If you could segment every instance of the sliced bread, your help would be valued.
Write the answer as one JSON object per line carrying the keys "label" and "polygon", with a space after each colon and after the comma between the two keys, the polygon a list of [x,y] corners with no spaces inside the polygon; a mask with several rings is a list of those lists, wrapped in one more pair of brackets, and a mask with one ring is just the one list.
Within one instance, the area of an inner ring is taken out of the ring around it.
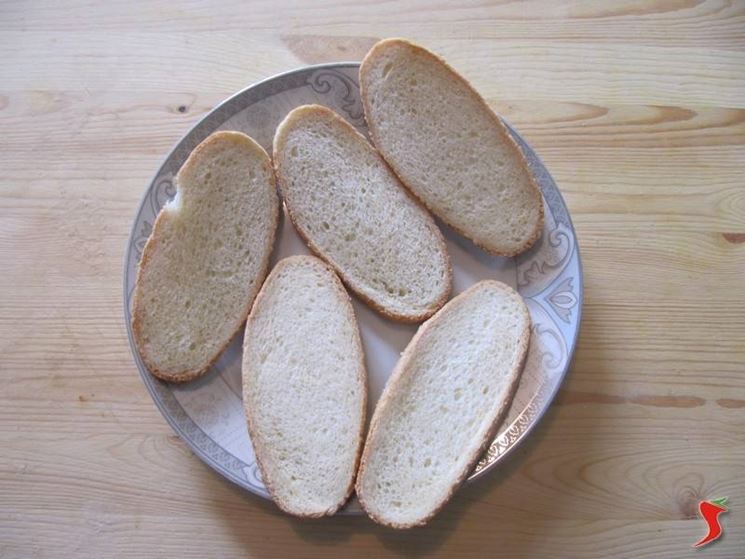
{"label": "sliced bread", "polygon": [[282,510],[293,515],[315,517],[334,514],[351,494],[363,439],[366,410],[366,375],[359,331],[349,297],[333,270],[321,260],[311,256],[292,256],[283,260],[272,270],[256,300],[246,325],[243,350],[243,400],[250,435],[263,479],[273,499]]}
{"label": "sliced bread", "polygon": [[360,86],[365,115],[373,142],[404,184],[435,214],[454,229],[487,251],[496,255],[513,256],[530,248],[539,237],[543,226],[543,206],[540,191],[523,154],[500,119],[468,82],[436,55],[421,47],[401,39],[388,39],[377,43],[363,60],[360,70]]}
{"label": "sliced bread", "polygon": [[445,303],[451,288],[451,267],[442,234],[427,211],[409,195],[373,147],[348,123],[328,108],[315,105],[307,105],[294,109],[278,127],[274,140],[273,157],[280,190],[293,223],[310,248],[335,268],[345,283],[362,299],[386,317],[414,323],[428,317]]}
{"label": "sliced bread", "polygon": [[159,213],[142,254],[133,297],[132,328],[135,342],[143,361],[154,375],[164,380],[178,382],[191,380],[206,371],[240,328],[265,277],[278,223],[279,204],[270,159],[264,150],[247,135],[237,132],[217,132],[206,139],[193,151],[178,173],[175,182],[177,194]]}
{"label": "sliced bread", "polygon": [[471,470],[492,439],[510,404],[520,377],[530,338],[530,317],[525,303],[513,289],[499,282],[489,280],[478,283],[446,304],[439,312],[421,326],[401,357],[375,409],[362,458],[356,486],[357,494],[364,509],[375,521],[396,528],[407,528],[425,523],[446,503]]}

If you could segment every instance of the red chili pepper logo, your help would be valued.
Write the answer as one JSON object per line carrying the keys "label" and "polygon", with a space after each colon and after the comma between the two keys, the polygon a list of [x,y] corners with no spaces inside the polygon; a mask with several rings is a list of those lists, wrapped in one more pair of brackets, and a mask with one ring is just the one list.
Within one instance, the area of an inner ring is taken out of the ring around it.
{"label": "red chili pepper logo", "polygon": [[699,511],[702,518],[707,522],[708,528],[708,533],[692,547],[700,547],[710,543],[718,539],[722,534],[722,528],[718,516],[729,510],[724,506],[727,502],[727,496],[710,501],[701,501],[699,504]]}

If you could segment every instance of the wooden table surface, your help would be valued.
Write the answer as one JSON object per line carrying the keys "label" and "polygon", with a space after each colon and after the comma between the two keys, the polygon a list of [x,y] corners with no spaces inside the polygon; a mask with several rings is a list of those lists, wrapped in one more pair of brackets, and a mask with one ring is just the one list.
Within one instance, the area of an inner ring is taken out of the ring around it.
{"label": "wooden table surface", "polygon": [[[720,1],[530,2],[433,1],[375,2],[269,0],[249,3],[143,1],[91,3],[78,0],[67,3],[6,1],[0,7],[0,557],[510,557],[686,557],[706,529],[696,510],[699,500],[730,496],[723,540],[695,553],[701,557],[745,557],[745,3]],[[169,428],[148,395],[130,355],[122,312],[121,287],[124,250],[137,205],[158,164],[177,139],[223,98],[264,77],[309,63],[360,59],[375,39],[405,35],[445,55],[537,149],[563,191],[578,233],[585,270],[584,321],[575,360],[559,397],[529,440],[492,476],[463,490],[428,527],[403,533],[382,529],[364,517],[301,521],[279,514],[271,505],[229,484],[202,463]]]}

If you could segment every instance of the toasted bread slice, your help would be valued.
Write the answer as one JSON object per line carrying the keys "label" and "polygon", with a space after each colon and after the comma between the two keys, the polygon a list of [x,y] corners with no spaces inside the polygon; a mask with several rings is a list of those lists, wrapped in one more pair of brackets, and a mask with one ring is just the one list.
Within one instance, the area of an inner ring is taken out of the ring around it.
{"label": "toasted bread slice", "polygon": [[192,153],[176,176],[177,197],[162,208],[156,219],[141,258],[133,299],[132,326],[135,342],[143,361],[154,375],[164,380],[177,382],[188,381],[205,372],[231,340],[245,319],[266,274],[278,223],[279,205],[271,162],[265,151],[251,138],[239,132],[218,132],[205,139]]}
{"label": "toasted bread slice", "polygon": [[357,494],[364,509],[375,521],[396,528],[407,528],[425,523],[446,503],[469,473],[494,436],[510,404],[520,377],[530,338],[530,317],[525,303],[515,291],[500,282],[488,280],[481,282],[454,298],[420,328],[404,352],[385,388],[375,410],[363,453],[356,486]]}
{"label": "toasted bread slice", "polygon": [[273,156],[280,189],[290,216],[298,231],[313,251],[334,267],[348,287],[376,310],[389,318],[410,322],[424,320],[444,304],[451,290],[451,271],[448,253],[441,233],[431,217],[419,203],[412,199],[373,147],[348,123],[329,109],[314,104],[293,109],[278,128],[274,140]]}
{"label": "toasted bread slice", "polygon": [[333,270],[321,260],[311,256],[292,256],[281,261],[270,274],[256,300],[246,325],[243,352],[243,400],[251,438],[263,479],[273,499],[282,510],[294,515],[312,517],[334,514],[351,494],[361,448],[366,411],[366,375],[359,331],[349,297]]}
{"label": "toasted bread slice", "polygon": [[360,68],[360,86],[365,115],[374,144],[402,181],[431,211],[454,229],[487,251],[496,255],[513,256],[530,248],[541,234],[543,225],[543,205],[540,191],[523,154],[500,119],[465,79],[433,53],[402,39],[389,39],[377,43],[366,56]]}

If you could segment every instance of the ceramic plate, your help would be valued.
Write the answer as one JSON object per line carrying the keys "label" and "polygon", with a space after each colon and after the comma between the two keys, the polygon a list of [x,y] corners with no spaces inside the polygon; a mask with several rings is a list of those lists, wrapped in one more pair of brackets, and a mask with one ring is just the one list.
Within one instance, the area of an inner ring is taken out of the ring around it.
{"label": "ceramic plate", "polygon": [[[169,385],[152,377],[136,352],[130,326],[130,306],[138,262],[155,218],[161,207],[175,194],[173,178],[193,148],[216,130],[239,130],[255,138],[270,154],[274,129],[290,110],[302,104],[315,103],[331,107],[365,134],[366,130],[357,82],[358,66],[356,62],[306,67],[270,78],[231,97],[203,118],[172,150],[149,186],[135,218],[127,250],[124,273],[124,307],[130,345],[143,380],[166,420],[200,458],[229,480],[259,496],[268,498],[247,432],[241,400],[241,358],[242,334],[236,338],[204,378],[182,385]],[[582,304],[582,274],[576,237],[567,209],[554,181],[529,145],[510,127],[510,132],[521,146],[540,185],[545,205],[545,226],[542,237],[530,251],[513,259],[490,256],[440,223],[451,255],[454,273],[454,296],[481,279],[496,278],[516,288],[527,302],[533,322],[532,338],[526,365],[514,402],[500,431],[468,479],[472,481],[495,467],[528,433],[545,412],[563,380],[575,348]],[[354,300],[366,355],[369,378],[369,408],[371,412],[398,357],[416,330],[416,326],[396,324],[379,316],[362,303]],[[291,254],[309,253],[286,218],[282,222],[272,263]],[[343,511],[351,514],[360,510],[354,499]]]}

